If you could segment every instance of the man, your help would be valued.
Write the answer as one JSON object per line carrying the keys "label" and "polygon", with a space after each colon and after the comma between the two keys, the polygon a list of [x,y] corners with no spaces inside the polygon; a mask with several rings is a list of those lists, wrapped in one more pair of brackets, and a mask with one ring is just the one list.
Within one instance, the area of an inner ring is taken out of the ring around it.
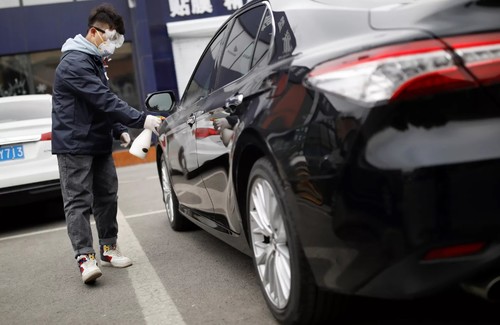
{"label": "man", "polygon": [[57,154],[66,221],[68,233],[82,277],[83,283],[88,284],[94,282],[102,273],[96,262],[90,223],[90,214],[94,215],[99,238],[101,264],[116,267],[126,267],[132,265],[131,259],[122,255],[117,248],[117,200],[118,182],[112,154],[113,137],[120,140],[125,147],[130,143],[130,137],[125,126],[136,128],[147,128],[157,133],[156,128],[161,124],[161,119],[138,111],[116,96],[108,87],[104,63],[123,43],[124,26],[122,17],[107,3],[94,8],[89,17],[86,37],[79,35],[67,40],[62,47],[61,61],[56,69],[53,90],[52,129],[52,153]]}

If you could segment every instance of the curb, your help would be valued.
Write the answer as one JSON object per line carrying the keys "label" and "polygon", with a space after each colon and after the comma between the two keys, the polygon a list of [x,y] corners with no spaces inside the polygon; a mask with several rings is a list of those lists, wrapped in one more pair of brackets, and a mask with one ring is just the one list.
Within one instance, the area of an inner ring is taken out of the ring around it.
{"label": "curb", "polygon": [[156,149],[153,145],[149,150],[145,158],[143,159],[137,157],[131,154],[130,154],[128,150],[122,150],[114,151],[112,154],[116,167],[121,167],[139,164],[147,163],[156,162]]}

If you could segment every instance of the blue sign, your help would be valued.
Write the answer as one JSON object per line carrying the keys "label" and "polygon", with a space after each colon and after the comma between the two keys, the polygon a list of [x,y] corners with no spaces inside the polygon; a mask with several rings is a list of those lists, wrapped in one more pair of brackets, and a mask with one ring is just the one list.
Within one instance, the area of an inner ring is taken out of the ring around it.
{"label": "blue sign", "polygon": [[171,18],[180,17],[189,17],[192,19],[199,15],[212,14],[216,13],[220,15],[226,14],[230,14],[252,0],[168,0],[170,15]]}

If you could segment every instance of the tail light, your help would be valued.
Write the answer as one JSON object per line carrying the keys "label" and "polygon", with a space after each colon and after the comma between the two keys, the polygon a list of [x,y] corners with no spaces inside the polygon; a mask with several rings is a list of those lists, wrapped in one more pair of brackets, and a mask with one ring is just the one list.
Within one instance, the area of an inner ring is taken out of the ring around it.
{"label": "tail light", "polygon": [[471,72],[481,83],[486,85],[500,82],[500,33],[489,33],[491,34],[474,35],[444,39],[449,45],[455,49],[455,51],[462,59],[465,65]]}
{"label": "tail light", "polygon": [[325,63],[312,70],[308,76],[306,83],[315,88],[328,93],[342,96],[369,107],[381,102],[385,102],[399,99],[410,98],[453,90],[479,86],[479,83],[493,83],[500,82],[500,33],[490,33],[447,38],[442,41],[434,40],[418,41],[379,48],[355,54]]}
{"label": "tail light", "polygon": [[41,134],[40,141],[50,141],[52,138],[51,132],[49,132]]}
{"label": "tail light", "polygon": [[446,259],[450,258],[454,258],[476,254],[482,252],[486,246],[486,243],[482,242],[477,242],[473,243],[465,244],[443,247],[435,248],[429,251],[423,256],[422,261],[429,261]]}

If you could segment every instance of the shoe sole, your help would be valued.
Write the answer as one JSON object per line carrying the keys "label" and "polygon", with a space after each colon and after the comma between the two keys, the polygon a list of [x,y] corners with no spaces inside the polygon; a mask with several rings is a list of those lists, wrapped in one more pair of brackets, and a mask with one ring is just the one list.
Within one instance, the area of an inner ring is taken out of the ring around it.
{"label": "shoe sole", "polygon": [[109,267],[122,268],[128,267],[132,265],[133,264],[132,262],[124,264],[120,264],[114,263],[113,265],[113,263],[101,260],[101,266]]}
{"label": "shoe sole", "polygon": [[102,272],[98,269],[87,275],[85,279],[82,279],[85,285],[86,284],[91,284],[95,282],[98,277],[102,276]]}

